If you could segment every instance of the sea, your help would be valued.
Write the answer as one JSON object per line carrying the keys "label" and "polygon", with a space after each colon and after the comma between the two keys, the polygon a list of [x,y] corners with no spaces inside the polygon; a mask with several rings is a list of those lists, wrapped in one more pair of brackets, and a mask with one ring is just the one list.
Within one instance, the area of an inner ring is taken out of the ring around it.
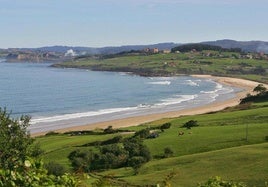
{"label": "sea", "polygon": [[47,132],[79,125],[90,124],[129,117],[153,114],[192,108],[235,97],[235,93],[241,90],[236,88],[220,84],[210,79],[197,78],[189,76],[163,77],[142,77],[128,73],[116,72],[103,72],[77,69],[57,68],[50,67],[51,63],[7,63],[4,59],[0,59],[0,107],[10,111],[13,118],[18,118],[22,115],[27,115],[31,116],[31,125],[29,129],[31,133]]}

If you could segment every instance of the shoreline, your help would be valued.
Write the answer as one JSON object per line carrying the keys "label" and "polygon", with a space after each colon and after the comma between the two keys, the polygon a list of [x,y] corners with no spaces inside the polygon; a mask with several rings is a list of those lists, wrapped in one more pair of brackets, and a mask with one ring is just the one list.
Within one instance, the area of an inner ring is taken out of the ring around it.
{"label": "shoreline", "polygon": [[[162,113],[145,115],[130,117],[125,118],[94,123],[90,124],[80,125],[60,129],[53,131],[55,132],[64,133],[62,132],[74,131],[93,130],[97,128],[105,128],[109,126],[113,126],[113,128],[117,128],[135,126],[165,118],[173,118],[183,116],[195,115],[218,111],[225,109],[225,108],[235,106],[239,104],[241,98],[244,98],[248,93],[252,93],[252,90],[261,83],[248,80],[236,78],[226,77],[220,77],[208,75],[190,75],[193,77],[204,78],[208,78],[214,81],[224,85],[241,88],[243,90],[234,94],[237,95],[233,98],[222,101],[215,101],[209,104],[189,109],[184,109],[176,111],[166,112]],[[44,135],[50,131],[40,132],[31,134],[32,137]]]}

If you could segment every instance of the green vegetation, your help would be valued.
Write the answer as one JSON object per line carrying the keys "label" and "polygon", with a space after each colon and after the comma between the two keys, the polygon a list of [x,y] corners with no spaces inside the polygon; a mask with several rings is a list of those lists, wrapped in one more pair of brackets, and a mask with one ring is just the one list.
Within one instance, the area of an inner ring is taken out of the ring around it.
{"label": "green vegetation", "polygon": [[166,54],[162,53],[154,54],[150,54],[142,52],[131,53],[124,53],[115,55],[87,57],[80,57],[71,62],[66,62],[53,65],[56,67],[60,67],[81,68],[102,71],[130,72],[144,76],[171,76],[185,74],[207,74],[219,76],[225,76],[236,77],[253,80],[265,83],[268,83],[268,56],[255,53],[249,53],[245,54],[237,51],[236,50],[232,51],[216,50],[215,47],[209,50],[203,50],[205,49],[199,51],[195,50],[183,52],[179,52],[174,48],[173,53]]}
{"label": "green vegetation", "polygon": [[29,126],[29,122],[30,118],[27,116],[22,116],[19,120],[12,119],[8,113],[0,108],[0,175],[0,187],[8,187],[25,186],[29,187],[50,186],[57,186],[62,187],[71,186],[77,186],[78,182],[74,177],[68,174],[58,173],[58,175],[54,175],[46,170],[44,166],[42,161],[37,157],[40,156],[36,153],[41,153],[36,146],[32,146],[33,140],[29,135],[26,128]]}
{"label": "green vegetation", "polygon": [[213,50],[214,51],[231,52],[242,52],[241,49],[237,48],[233,49],[222,48],[222,47],[211,45],[198,43],[194,43],[192,44],[187,44],[176,47],[171,50],[173,52],[179,51],[182,52],[189,52],[194,50],[195,51]]}
{"label": "green vegetation", "polygon": [[[82,132],[74,134],[68,133],[45,136],[36,138],[44,152],[43,159],[48,162],[54,160],[61,164],[70,171],[82,169],[90,174],[91,179],[85,183],[89,186],[142,186],[159,184],[161,186],[212,186],[264,186],[268,180],[267,176],[268,168],[268,103],[267,97],[259,101],[257,96],[250,101],[233,108],[228,108],[222,111],[214,113],[161,120],[138,126],[119,129],[114,129],[110,127],[83,134]],[[221,179],[217,177],[210,179],[209,178],[215,176],[220,176],[227,181]],[[148,138],[155,133],[159,135],[153,138]],[[187,128],[189,124],[192,128]],[[61,170],[57,168],[53,170]]]}

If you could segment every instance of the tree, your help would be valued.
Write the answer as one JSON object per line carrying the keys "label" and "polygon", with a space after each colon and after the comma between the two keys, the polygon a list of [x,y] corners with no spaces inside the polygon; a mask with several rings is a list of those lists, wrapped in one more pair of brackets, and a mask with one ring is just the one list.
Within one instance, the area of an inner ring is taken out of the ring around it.
{"label": "tree", "polygon": [[173,155],[174,152],[173,152],[171,148],[167,147],[165,148],[164,149],[164,157],[167,158]]}
{"label": "tree", "polygon": [[139,156],[135,156],[131,158],[130,157],[128,164],[129,162],[129,166],[131,166],[134,170],[135,175],[139,174],[138,173],[139,168],[146,162],[143,157]]}
{"label": "tree", "polygon": [[189,121],[182,125],[184,126],[181,127],[184,127],[188,129],[192,129],[190,128],[198,126],[198,124],[196,120],[191,120]]}
{"label": "tree", "polygon": [[143,138],[147,138],[150,134],[150,129],[148,128],[144,129],[141,130],[136,132],[134,136],[137,137]]}
{"label": "tree", "polygon": [[171,127],[171,123],[167,122],[169,123],[165,123],[162,125],[160,127],[161,130],[164,131],[164,129],[169,129]]}
{"label": "tree", "polygon": [[253,91],[258,93],[260,95],[264,94],[267,90],[267,88],[262,84],[258,84],[253,90]]}
{"label": "tree", "polygon": [[11,119],[10,116],[5,109],[3,111],[0,107],[0,163],[0,168],[12,170],[17,164],[22,163],[26,160],[27,156],[31,156],[31,151],[30,146],[32,145],[33,141],[33,140],[30,136],[29,131],[28,133],[27,128],[29,125],[30,117],[26,116],[23,116],[18,120]]}
{"label": "tree", "polygon": [[82,151],[78,149],[76,150],[71,152],[68,157],[70,160],[73,167],[75,171],[80,171],[89,172],[93,166],[91,166],[92,159],[93,161],[94,159],[94,153],[90,150],[88,150]]}
{"label": "tree", "polygon": [[30,133],[26,130],[29,125],[30,117],[24,116],[18,119],[12,119],[5,109],[3,111],[0,107],[0,186],[6,186],[10,187],[23,186],[31,187],[46,186],[56,186],[61,187],[65,186],[69,187],[73,186],[77,186],[78,182],[74,177],[68,174],[65,174],[61,176],[49,175],[47,170],[44,167],[43,162],[39,159],[32,156],[40,153],[36,148],[32,146],[34,139],[30,138]]}
{"label": "tree", "polygon": [[52,161],[48,162],[48,163],[44,165],[47,170],[49,175],[61,176],[65,174],[66,173],[66,169],[60,164],[54,161]]}

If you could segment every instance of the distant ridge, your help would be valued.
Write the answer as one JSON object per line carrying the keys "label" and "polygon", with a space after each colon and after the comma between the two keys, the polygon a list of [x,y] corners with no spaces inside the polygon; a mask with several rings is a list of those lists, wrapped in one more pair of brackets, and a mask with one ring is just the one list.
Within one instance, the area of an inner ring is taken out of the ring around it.
{"label": "distant ridge", "polygon": [[[157,48],[160,50],[167,49],[171,49],[178,46],[185,44],[190,44],[188,43],[176,43],[170,42],[168,43],[163,43],[144,45],[132,45],[118,46],[98,47],[100,48],[92,47],[70,46],[49,46],[37,48],[18,48],[0,49],[0,53],[2,51],[14,52],[15,51],[21,51],[44,52],[53,52],[65,54],[68,50],[73,50],[76,54],[80,55],[89,54],[114,54],[119,53],[125,51],[137,50],[141,50],[147,48]],[[268,42],[262,41],[239,41],[227,39],[212,41],[199,42],[202,44],[206,44],[216,46],[220,46],[220,47],[229,49],[232,48],[239,48],[243,50],[241,51],[248,52],[261,52],[268,53]]]}
{"label": "distant ridge", "polygon": [[166,49],[170,49],[179,45],[181,44],[169,43],[157,43],[159,44],[141,45],[135,45],[117,46],[103,47],[97,48],[91,47],[87,47],[73,46],[75,47],[69,46],[51,46],[36,48],[21,48],[21,50],[29,50],[45,52],[51,52],[51,51],[55,52],[64,53],[67,51],[72,49],[74,51],[79,54],[83,53],[90,54],[112,54],[119,53],[124,51],[137,50],[141,50],[145,48],[157,48],[161,50]]}
{"label": "distant ridge", "polygon": [[200,43],[207,44],[217,46],[219,46],[223,48],[229,48],[227,49],[234,48],[241,48],[243,51],[248,52],[261,52],[268,53],[268,42],[262,41],[239,41],[227,39],[223,39],[225,40],[208,41],[206,42],[202,42]]}

